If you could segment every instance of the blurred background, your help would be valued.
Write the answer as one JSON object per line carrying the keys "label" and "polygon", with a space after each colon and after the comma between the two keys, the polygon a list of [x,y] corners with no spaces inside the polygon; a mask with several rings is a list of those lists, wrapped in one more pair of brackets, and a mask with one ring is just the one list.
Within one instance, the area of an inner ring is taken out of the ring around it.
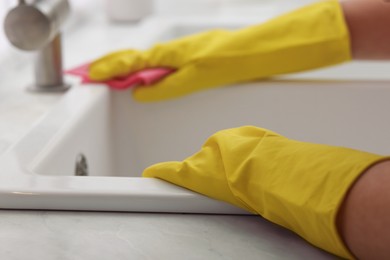
{"label": "blurred background", "polygon": [[[70,0],[72,7],[73,22],[86,14],[90,16],[92,11],[95,16],[100,16],[109,22],[113,22],[115,16],[123,18],[128,11],[129,17],[137,14],[137,8],[149,1],[153,8],[152,15],[166,16],[189,15],[210,15],[218,9],[220,13],[222,11],[228,15],[236,16],[245,15],[255,16],[264,13],[271,13],[275,14],[287,11],[310,2],[314,2],[316,0],[296,0],[292,1],[288,0]],[[18,0],[0,0],[0,56],[10,47],[9,42],[5,39],[3,27],[4,18],[7,11],[17,4]],[[125,8],[114,8],[121,5],[128,7]],[[247,8],[251,5],[258,7],[256,8]],[[26,0],[27,3],[36,0]],[[72,24],[72,18],[67,20]]]}

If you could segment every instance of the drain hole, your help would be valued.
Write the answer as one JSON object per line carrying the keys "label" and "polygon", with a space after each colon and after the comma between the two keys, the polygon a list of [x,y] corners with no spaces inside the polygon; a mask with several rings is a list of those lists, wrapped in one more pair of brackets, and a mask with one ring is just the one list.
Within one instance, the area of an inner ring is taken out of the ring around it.
{"label": "drain hole", "polygon": [[75,170],[75,176],[88,176],[88,166],[86,157],[82,154],[79,154],[76,159]]}

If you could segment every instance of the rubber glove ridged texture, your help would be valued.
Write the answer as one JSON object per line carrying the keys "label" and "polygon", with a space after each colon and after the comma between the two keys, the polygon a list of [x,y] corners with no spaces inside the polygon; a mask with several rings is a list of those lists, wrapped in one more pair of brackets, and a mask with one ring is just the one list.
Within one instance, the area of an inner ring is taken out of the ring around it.
{"label": "rubber glove ridged texture", "polygon": [[271,221],[295,232],[314,245],[342,257],[348,258],[352,257],[340,238],[336,226],[336,219],[339,208],[348,190],[361,173],[374,164],[386,158],[381,156],[346,148],[295,141],[268,130],[251,126],[247,126],[218,132],[209,138],[199,152],[181,162],[166,162],[153,165],[144,171],[143,176],[159,178],[218,200],[222,200],[254,213],[258,214]]}
{"label": "rubber glove ridged texture", "polygon": [[165,43],[158,44],[146,51],[128,50],[121,51],[110,54],[92,63],[90,67],[90,77],[94,80],[106,80],[113,77],[123,76],[140,69],[154,67],[167,67],[177,69],[177,71],[160,82],[150,87],[140,87],[134,90],[134,97],[140,101],[155,101],[179,97],[197,91],[213,87],[259,79],[281,74],[296,72],[337,64],[351,59],[349,36],[340,5],[337,0],[319,2],[281,16],[259,25],[252,26],[236,31],[216,30],[198,34]]}

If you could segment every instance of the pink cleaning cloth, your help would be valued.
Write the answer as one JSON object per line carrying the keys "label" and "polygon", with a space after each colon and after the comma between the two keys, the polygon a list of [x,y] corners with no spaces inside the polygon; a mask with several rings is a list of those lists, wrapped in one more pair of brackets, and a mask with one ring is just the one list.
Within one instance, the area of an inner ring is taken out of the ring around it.
{"label": "pink cleaning cloth", "polygon": [[104,81],[94,81],[89,78],[89,70],[90,63],[68,70],[66,70],[65,73],[73,75],[80,76],[82,80],[82,83],[103,83],[107,85],[112,89],[118,90],[122,90],[130,88],[139,85],[150,85],[157,82],[170,74],[176,70],[168,68],[151,68],[145,69],[132,73],[127,76],[119,78],[112,79]]}

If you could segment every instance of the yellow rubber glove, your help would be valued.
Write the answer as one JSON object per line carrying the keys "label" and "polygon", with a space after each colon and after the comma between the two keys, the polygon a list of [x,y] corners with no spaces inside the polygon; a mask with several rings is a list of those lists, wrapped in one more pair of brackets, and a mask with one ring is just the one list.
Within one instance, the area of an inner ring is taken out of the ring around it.
{"label": "yellow rubber glove", "polygon": [[258,214],[271,221],[295,232],[314,245],[344,258],[352,258],[339,236],[336,226],[336,216],[346,194],[353,183],[365,169],[386,158],[381,156],[346,148],[308,143],[291,140],[271,131],[251,126],[246,126],[218,132],[209,138],[199,152],[181,162],[167,162],[154,165],[146,169],[143,174],[144,177],[156,177],[200,193],[215,199],[225,201],[254,213]]}
{"label": "yellow rubber glove", "polygon": [[118,76],[123,76],[140,69],[154,67],[168,67],[178,69],[175,73],[151,87],[141,87],[136,89],[134,93],[135,99],[142,101],[154,101],[177,97],[208,88],[269,77],[269,76],[300,71],[337,64],[351,59],[348,30],[345,23],[340,5],[336,0],[330,0],[317,3],[279,17],[263,24],[250,27],[236,31],[227,31],[221,30],[211,31],[156,45],[149,50],[144,51],[128,50],[112,53],[92,63],[90,70],[90,78],[97,81],[104,80]]}

